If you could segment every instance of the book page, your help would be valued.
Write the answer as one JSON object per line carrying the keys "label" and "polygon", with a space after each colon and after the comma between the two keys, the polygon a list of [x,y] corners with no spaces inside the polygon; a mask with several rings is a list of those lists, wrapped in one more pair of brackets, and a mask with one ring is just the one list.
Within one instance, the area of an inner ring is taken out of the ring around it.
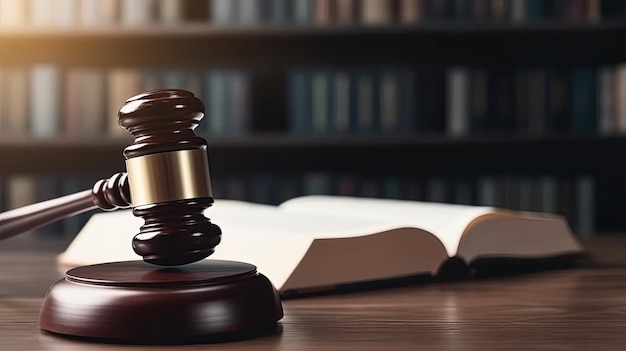
{"label": "book page", "polygon": [[[217,199],[212,207],[205,210],[205,215],[222,229],[222,239],[211,258],[216,259],[242,261],[256,265],[259,271],[268,277],[276,287],[280,288],[294,270],[306,253],[314,239],[327,238],[344,238],[375,234],[395,228],[389,221],[374,219],[367,220],[310,214],[285,213],[272,206],[242,202],[242,201]],[[142,259],[132,251],[131,240],[138,232],[144,220],[133,216],[129,209],[115,212],[94,214],[68,248],[59,258],[59,263],[64,266],[72,266],[117,261]]]}
{"label": "book page", "polygon": [[205,211],[206,216],[221,228],[223,232],[221,243],[216,247],[216,251],[210,258],[241,261],[256,265],[261,273],[267,276],[279,290],[303,258],[315,239],[326,238],[345,238],[373,234],[393,228],[386,221],[368,220],[363,221],[346,218],[317,215],[309,215],[284,213],[273,206],[255,204],[232,200],[216,200],[215,205]]}
{"label": "book page", "polygon": [[496,211],[494,207],[460,205],[399,200],[332,196],[313,195],[291,199],[278,206],[284,213],[296,214],[333,216],[350,219],[387,221],[389,225],[397,227],[416,227],[432,233],[440,239],[450,257],[456,256],[460,240],[467,226],[476,218]]}
{"label": "book page", "polygon": [[139,228],[143,223],[142,219],[133,216],[130,210],[119,210],[112,212],[97,213],[92,216],[63,253],[57,257],[57,263],[66,268],[70,268],[82,265],[95,264],[109,262],[132,260],[140,260],[141,256],[137,255],[132,249],[132,238],[139,232]]}
{"label": "book page", "polygon": [[564,218],[560,215],[542,214],[525,215],[521,217],[511,213],[491,214],[477,218],[468,228],[459,245],[459,256],[470,262],[479,258],[507,257],[512,258],[536,258],[551,257],[557,255],[573,254],[582,252],[582,247],[576,239]]}

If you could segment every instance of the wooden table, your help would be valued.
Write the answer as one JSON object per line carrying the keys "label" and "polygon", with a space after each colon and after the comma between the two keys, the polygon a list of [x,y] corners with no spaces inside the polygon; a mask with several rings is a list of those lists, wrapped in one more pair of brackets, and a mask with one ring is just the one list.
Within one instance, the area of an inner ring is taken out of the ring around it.
{"label": "wooden table", "polygon": [[284,300],[285,317],[282,321],[282,333],[245,341],[207,345],[161,346],[139,346],[99,344],[58,337],[39,331],[37,324],[39,308],[47,288],[61,276],[54,264],[55,250],[25,250],[0,248],[0,351],[21,350],[240,350],[531,350],[626,350],[626,237],[600,237],[583,242],[589,251],[600,258],[601,263],[589,267],[450,283],[424,284],[372,291]]}

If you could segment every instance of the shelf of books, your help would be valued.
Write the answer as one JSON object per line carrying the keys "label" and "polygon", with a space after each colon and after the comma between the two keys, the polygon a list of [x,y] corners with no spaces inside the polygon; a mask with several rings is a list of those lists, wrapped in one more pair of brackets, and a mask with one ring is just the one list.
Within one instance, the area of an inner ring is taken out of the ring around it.
{"label": "shelf of books", "polygon": [[[626,209],[618,205],[626,171],[616,158],[626,147],[626,48],[621,41],[626,35],[626,2],[606,0],[569,0],[557,1],[511,0],[469,1],[431,0],[0,0],[0,211],[92,187],[96,180],[125,169],[121,150],[130,143],[130,136],[117,125],[116,114],[126,99],[142,91],[160,88],[181,88],[193,92],[205,102],[205,119],[195,132],[208,140],[215,196],[275,204],[293,196],[321,193],[489,205],[565,214],[577,233],[625,230],[626,224],[614,219]],[[70,240],[89,214],[41,229]]]}

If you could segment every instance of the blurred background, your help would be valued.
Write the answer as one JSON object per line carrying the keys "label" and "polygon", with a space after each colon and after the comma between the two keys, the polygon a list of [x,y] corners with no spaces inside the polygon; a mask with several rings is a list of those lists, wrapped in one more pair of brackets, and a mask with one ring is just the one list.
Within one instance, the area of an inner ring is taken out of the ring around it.
{"label": "blurred background", "polygon": [[[91,188],[95,181],[125,169],[122,150],[133,141],[117,124],[116,114],[128,97],[153,88],[181,88],[193,92],[204,101],[207,115],[195,132],[208,140],[214,197],[274,204],[304,194],[333,194],[496,206],[527,211],[542,211],[565,215],[578,236],[625,231],[626,163],[621,159],[626,147],[626,0],[56,0],[0,0],[0,211],[10,209]],[[45,226],[33,234],[37,239],[70,242],[93,212]]]}

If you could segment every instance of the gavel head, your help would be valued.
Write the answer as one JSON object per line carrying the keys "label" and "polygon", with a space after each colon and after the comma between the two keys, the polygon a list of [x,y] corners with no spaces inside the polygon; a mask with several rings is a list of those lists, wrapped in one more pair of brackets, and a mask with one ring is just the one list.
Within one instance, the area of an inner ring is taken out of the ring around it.
{"label": "gavel head", "polygon": [[124,149],[133,215],[144,218],[145,222],[132,242],[133,250],[147,262],[165,266],[180,265],[195,262],[212,254],[221,237],[221,229],[204,216],[204,210],[213,205],[206,141],[193,133],[204,114],[204,104],[190,92],[182,90],[156,90],[137,95],[127,100],[118,115],[119,124],[135,137],[134,143]]}

